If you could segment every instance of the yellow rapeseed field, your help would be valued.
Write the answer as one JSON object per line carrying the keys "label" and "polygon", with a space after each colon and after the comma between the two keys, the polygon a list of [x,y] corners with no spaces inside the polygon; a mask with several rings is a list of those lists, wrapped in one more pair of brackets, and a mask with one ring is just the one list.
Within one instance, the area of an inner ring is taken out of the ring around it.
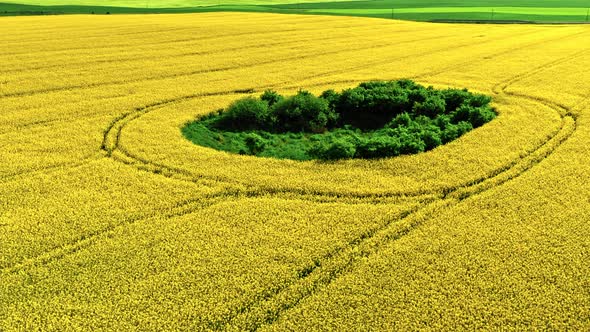
{"label": "yellow rapeseed field", "polygon": [[[0,18],[0,327],[0,331],[41,331],[300,330],[590,330],[590,25],[449,25],[356,18],[261,14],[214,13],[185,15],[71,16]],[[317,93],[329,88],[340,90],[371,79],[387,80],[407,77],[427,86],[464,88],[491,95],[499,115],[495,120],[446,145],[422,154],[377,160],[350,160],[335,162],[302,162],[235,155],[194,145],[183,137],[180,128],[188,121],[228,105],[233,100],[271,88],[288,94],[304,88]]]}

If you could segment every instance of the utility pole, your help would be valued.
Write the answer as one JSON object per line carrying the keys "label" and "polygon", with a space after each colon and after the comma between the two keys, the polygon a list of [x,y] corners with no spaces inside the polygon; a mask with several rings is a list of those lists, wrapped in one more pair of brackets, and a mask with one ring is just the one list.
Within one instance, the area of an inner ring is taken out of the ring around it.
{"label": "utility pole", "polygon": [[392,21],[394,18],[394,10],[392,7],[391,16]]}
{"label": "utility pole", "polygon": [[588,8],[587,11],[586,18],[586,22],[589,22],[590,16],[590,8]]}
{"label": "utility pole", "polygon": [[493,22],[494,18],[494,8],[492,8],[491,15],[491,19]]}

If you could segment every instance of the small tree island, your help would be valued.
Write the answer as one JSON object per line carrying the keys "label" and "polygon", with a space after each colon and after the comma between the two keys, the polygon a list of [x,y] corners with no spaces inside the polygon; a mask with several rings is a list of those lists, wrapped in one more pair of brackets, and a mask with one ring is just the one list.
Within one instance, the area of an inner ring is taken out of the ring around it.
{"label": "small tree island", "polygon": [[354,88],[344,90],[339,93],[330,89],[317,96],[303,90],[292,96],[283,96],[272,90],[267,90],[258,98],[248,97],[237,100],[225,109],[203,116],[181,128],[184,136],[196,144],[233,153],[293,160],[333,160],[355,158],[384,158],[427,151],[456,139],[465,133],[490,121],[496,117],[496,112],[490,105],[491,97],[470,92],[466,89],[450,89],[438,90],[431,87],[425,87],[410,80],[364,82]]}

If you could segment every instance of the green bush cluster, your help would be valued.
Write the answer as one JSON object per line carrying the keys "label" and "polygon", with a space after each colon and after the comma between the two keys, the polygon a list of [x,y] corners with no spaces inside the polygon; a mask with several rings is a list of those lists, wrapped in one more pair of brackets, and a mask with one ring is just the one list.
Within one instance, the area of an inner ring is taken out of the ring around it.
{"label": "green bush cluster", "polygon": [[[312,159],[333,160],[351,158],[379,158],[423,152],[456,139],[465,133],[492,120],[497,115],[490,105],[491,97],[472,93],[465,89],[454,89],[438,90],[420,85],[410,80],[364,82],[354,88],[344,90],[339,93],[330,89],[317,96],[302,90],[293,96],[285,97],[272,90],[267,90],[258,98],[248,97],[235,101],[225,110],[201,119],[211,131],[220,132],[230,131],[235,133],[230,141],[239,144],[239,153],[270,156],[282,158],[297,155],[296,159]],[[280,148],[290,149],[290,145],[305,151],[285,155],[280,153]]]}
{"label": "green bush cluster", "polygon": [[259,99],[249,97],[238,100],[231,104],[226,111],[219,114],[217,125],[218,129],[243,131],[252,130],[263,130],[273,132],[323,132],[336,125],[338,116],[326,100],[303,90],[299,91],[295,96],[284,97],[273,91],[269,90],[264,92]]}
{"label": "green bush cluster", "polygon": [[[339,129],[326,135],[308,150],[307,154],[314,159],[331,160],[351,158],[379,158],[396,156],[404,154],[413,154],[429,150],[455,139],[474,128],[469,122],[462,121],[456,124],[451,123],[447,117],[433,120],[423,116],[413,120],[408,113],[402,113],[391,121],[389,126],[372,131],[368,134],[358,129]],[[346,150],[338,148],[345,145],[352,147]]]}

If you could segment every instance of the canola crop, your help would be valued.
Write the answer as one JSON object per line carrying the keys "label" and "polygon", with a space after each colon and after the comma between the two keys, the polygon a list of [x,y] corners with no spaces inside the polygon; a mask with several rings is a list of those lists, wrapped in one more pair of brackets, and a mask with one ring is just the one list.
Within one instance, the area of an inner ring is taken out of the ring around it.
{"label": "canola crop", "polygon": [[[448,25],[355,18],[263,14],[214,13],[186,15],[17,17],[1,19],[0,118],[0,331],[127,330],[296,330],[523,329],[586,330],[590,328],[590,199],[590,147],[590,27],[582,25]],[[378,160],[311,161],[303,162],[235,155],[194,145],[182,136],[181,127],[196,117],[226,106],[231,101],[270,89],[289,95],[303,88],[316,94],[328,88],[345,89],[367,80],[391,80],[409,78],[427,86],[465,88],[492,96],[498,118],[452,142],[425,153]]]}

